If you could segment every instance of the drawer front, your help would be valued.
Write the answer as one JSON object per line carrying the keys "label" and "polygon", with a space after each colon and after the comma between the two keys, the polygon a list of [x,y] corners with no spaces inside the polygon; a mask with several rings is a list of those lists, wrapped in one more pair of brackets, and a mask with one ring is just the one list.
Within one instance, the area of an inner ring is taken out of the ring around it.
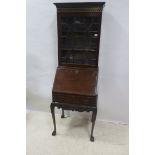
{"label": "drawer front", "polygon": [[96,105],[97,100],[97,96],[91,96],[75,95],[68,94],[56,93],[52,93],[53,101],[54,102],[64,103],[73,104],[86,105],[91,106],[92,104],[92,106]]}

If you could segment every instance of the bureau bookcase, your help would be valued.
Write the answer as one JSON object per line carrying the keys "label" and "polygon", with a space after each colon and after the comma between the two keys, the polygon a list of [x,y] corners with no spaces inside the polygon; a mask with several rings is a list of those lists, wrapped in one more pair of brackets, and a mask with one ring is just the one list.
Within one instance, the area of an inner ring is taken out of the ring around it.
{"label": "bureau bookcase", "polygon": [[50,106],[51,111],[53,119],[54,126],[54,130],[52,134],[55,137],[56,133],[55,107],[62,109],[62,118],[64,118],[64,110],[70,110],[82,112],[85,111],[89,112],[90,110],[92,113],[92,126],[90,138],[91,141],[94,141],[93,132],[94,127],[97,113],[97,90],[98,68],[99,49],[101,26],[102,12],[105,2],[82,2],[80,3],[54,3],[57,9],[57,18],[58,40],[58,66],[56,71],[55,78],[53,85],[52,94],[52,102]]}

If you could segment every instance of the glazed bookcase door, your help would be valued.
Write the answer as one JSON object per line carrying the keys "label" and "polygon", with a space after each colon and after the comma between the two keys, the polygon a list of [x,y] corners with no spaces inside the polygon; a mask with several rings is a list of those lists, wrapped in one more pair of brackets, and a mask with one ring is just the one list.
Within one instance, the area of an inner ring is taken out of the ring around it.
{"label": "glazed bookcase door", "polygon": [[100,31],[101,17],[99,16],[93,16],[74,14],[62,14],[58,16],[59,22],[58,21],[59,33],[59,64],[62,65],[72,65],[93,66],[91,67],[99,65],[98,64],[98,55],[99,45]]}

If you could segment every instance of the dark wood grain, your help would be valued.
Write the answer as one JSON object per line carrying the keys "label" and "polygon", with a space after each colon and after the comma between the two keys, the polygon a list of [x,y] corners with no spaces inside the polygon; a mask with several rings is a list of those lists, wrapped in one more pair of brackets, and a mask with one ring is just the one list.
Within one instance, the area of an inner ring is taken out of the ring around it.
{"label": "dark wood grain", "polygon": [[[56,71],[55,78],[53,85],[52,94],[52,102],[50,106],[51,111],[53,120],[54,128],[52,135],[55,136],[56,134],[55,107],[62,109],[62,113],[61,118],[65,118],[64,110],[69,110],[81,112],[92,112],[92,116],[91,120],[92,124],[90,139],[90,141],[94,141],[93,131],[94,131],[95,122],[97,114],[97,91],[98,69],[99,43],[100,43],[100,32],[103,6],[105,5],[105,2],[90,2],[88,3],[55,3],[57,10],[57,18],[58,40],[58,66]],[[91,31],[92,26],[95,22],[95,28],[94,26],[95,31]],[[64,31],[63,25],[66,25],[67,31]],[[81,42],[82,39],[89,38],[85,42]],[[81,37],[81,40],[76,39],[72,39],[75,37]],[[73,26],[68,30],[68,28],[70,25]],[[86,43],[88,42],[92,43],[93,45]],[[95,38],[94,42],[90,41]],[[82,43],[78,45],[77,42]],[[88,28],[86,27],[88,24]],[[80,27],[82,28],[80,31]],[[85,45],[85,47],[82,46]]]}
{"label": "dark wood grain", "polygon": [[53,92],[56,93],[62,93],[73,94],[91,96],[96,96],[97,94],[97,87],[98,69],[96,68],[80,68],[62,67],[58,67],[56,72],[55,79],[53,87]]}

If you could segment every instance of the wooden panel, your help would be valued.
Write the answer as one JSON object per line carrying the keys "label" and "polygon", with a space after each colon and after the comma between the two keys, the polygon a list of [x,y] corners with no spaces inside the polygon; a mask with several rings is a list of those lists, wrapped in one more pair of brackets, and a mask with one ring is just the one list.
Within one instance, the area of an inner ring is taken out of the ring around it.
{"label": "wooden panel", "polygon": [[53,92],[58,93],[62,93],[73,94],[91,96],[96,96],[97,94],[97,89],[96,91],[98,73],[98,69],[94,68],[80,68],[62,67],[58,67],[56,73],[53,88]]}

